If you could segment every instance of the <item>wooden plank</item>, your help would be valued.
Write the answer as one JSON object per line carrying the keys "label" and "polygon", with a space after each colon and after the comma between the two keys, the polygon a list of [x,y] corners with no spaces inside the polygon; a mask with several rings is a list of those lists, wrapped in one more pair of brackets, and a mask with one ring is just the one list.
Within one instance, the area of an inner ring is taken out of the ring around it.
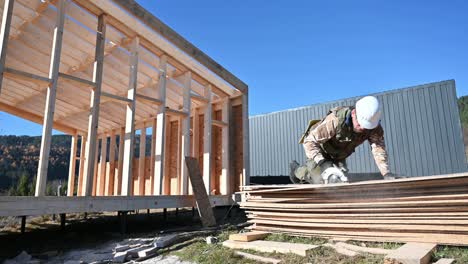
{"label": "wooden plank", "polygon": [[165,154],[166,122],[166,82],[167,60],[167,56],[162,56],[160,62],[159,82],[158,83],[159,88],[158,91],[159,95],[159,99],[163,102],[158,111],[156,119],[156,130],[152,133],[156,133],[155,154],[154,152],[155,160],[153,194],[158,195],[163,194],[163,181],[165,173]]}
{"label": "wooden plank", "polygon": [[80,156],[79,159],[80,163],[79,168],[79,177],[77,191],[77,196],[83,196],[84,194],[83,185],[83,181],[85,165],[85,161],[86,143],[86,138],[85,136],[81,136]]}
{"label": "wooden plank", "polygon": [[233,249],[244,249],[253,250],[261,252],[290,254],[291,253],[306,257],[307,252],[320,246],[317,245],[306,244],[298,243],[280,242],[272,241],[268,241],[258,240],[249,242],[235,241],[227,240],[222,243],[225,247]]}
{"label": "wooden plank", "polygon": [[13,15],[14,0],[4,0],[3,11],[2,21],[0,31],[0,87],[0,93],[2,86],[5,64],[7,53],[8,43],[10,35],[11,23]]}
{"label": "wooden plank", "polygon": [[185,159],[186,165],[188,169],[188,173],[191,181],[193,190],[197,203],[198,210],[202,221],[203,226],[216,226],[216,220],[214,216],[212,208],[208,197],[200,170],[198,165],[198,161],[194,158],[186,156]]}
{"label": "wooden plank", "polygon": [[107,176],[106,174],[105,194],[103,195],[107,196],[114,195],[114,191],[115,173],[115,156],[116,140],[115,131],[111,131],[110,135],[109,156],[109,171]]}
{"label": "wooden plank", "polygon": [[[181,128],[180,126],[181,132],[181,154],[180,158],[181,162],[181,175],[180,173],[181,179],[181,187],[180,194],[184,195],[188,195],[188,173],[185,160],[185,156],[191,156],[190,149],[190,115],[186,115],[188,116],[181,118]],[[191,109],[191,102],[190,98],[191,88],[191,81],[192,79],[190,70],[184,74],[183,89],[183,111],[189,113],[190,113]]]}
{"label": "wooden plank", "polygon": [[407,243],[389,254],[385,257],[384,264],[429,264],[431,259],[431,255],[437,244],[425,243]]}
{"label": "wooden plank", "polygon": [[236,241],[240,241],[247,242],[257,240],[261,240],[267,237],[270,233],[266,232],[258,231],[252,231],[250,232],[240,233],[236,234],[232,234],[229,236],[229,240]]}
{"label": "wooden plank", "polygon": [[253,260],[257,262],[268,263],[278,264],[282,261],[279,259],[277,259],[265,257],[259,256],[252,254],[239,251],[235,251],[234,254],[238,256],[240,256],[244,258]]}
{"label": "wooden plank", "polygon": [[78,137],[76,134],[71,137],[71,139],[70,158],[69,163],[69,172],[67,190],[67,196],[74,196],[75,186],[76,163],[76,157],[77,145]]}
{"label": "wooden plank", "polygon": [[132,103],[128,104],[126,114],[125,136],[123,164],[122,189],[122,195],[127,196],[131,195],[132,187],[132,174],[134,145],[135,131],[135,105],[135,100],[137,84],[138,62],[138,53],[139,39],[137,36],[132,42],[131,46],[130,65],[130,74],[128,92],[128,99],[132,100]]}
{"label": "wooden plank", "polygon": [[46,189],[48,167],[52,132],[55,108],[55,103],[57,91],[58,77],[60,62],[60,58],[62,46],[66,0],[60,0],[59,5],[54,32],[53,48],[50,61],[49,78],[53,81],[48,85],[44,115],[44,119],[39,160],[37,177],[36,180],[36,185],[35,196],[44,196]]}
{"label": "wooden plank", "polygon": [[203,143],[203,178],[207,192],[211,195],[211,179],[212,161],[212,157],[211,153],[212,149],[212,113],[213,111],[211,101],[212,103],[212,95],[211,86],[209,85],[205,87],[205,96],[209,101],[204,111],[204,120]]}
{"label": "wooden plank", "polygon": [[435,264],[450,264],[454,263],[455,259],[443,258],[440,259],[436,262],[432,263]]}
{"label": "wooden plank", "polygon": [[139,162],[138,167],[139,165],[138,176],[138,181],[139,185],[138,192],[139,195],[145,195],[145,161],[146,133],[146,129],[145,127],[141,129],[140,136],[139,158]]}
{"label": "wooden plank", "polygon": [[33,81],[37,83],[45,84],[49,84],[52,80],[47,77],[45,77],[30,73],[12,68],[4,67],[4,71],[3,76],[8,76],[12,78],[17,78],[30,81]]}
{"label": "wooden plank", "polygon": [[106,176],[107,152],[107,136],[104,136],[101,141],[100,165],[98,174],[97,187],[97,196],[103,196],[105,193],[105,180]]}
{"label": "wooden plank", "polygon": [[119,137],[119,145],[118,156],[118,169],[114,187],[114,195],[121,195],[122,184],[123,166],[124,149],[125,129],[123,126],[120,130]]}
{"label": "wooden plank", "polygon": [[229,138],[230,126],[229,128],[230,121],[229,116],[230,118],[230,100],[226,100],[222,106],[222,120],[227,125],[222,128],[222,155],[221,166],[222,170],[220,180],[220,190],[221,194],[228,194],[232,193],[230,169],[231,164],[230,163],[231,158],[230,155],[230,143]]}
{"label": "wooden plank", "polygon": [[99,121],[101,93],[103,77],[104,55],[106,32],[106,19],[105,15],[100,15],[98,18],[98,22],[96,38],[95,57],[95,66],[93,72],[93,81],[96,85],[91,92],[91,100],[90,109],[88,120],[88,132],[86,145],[85,164],[85,173],[83,183],[84,191],[84,195],[87,196],[91,195],[93,186],[91,178],[95,171],[95,164],[94,162],[96,153],[97,137],[97,133]]}

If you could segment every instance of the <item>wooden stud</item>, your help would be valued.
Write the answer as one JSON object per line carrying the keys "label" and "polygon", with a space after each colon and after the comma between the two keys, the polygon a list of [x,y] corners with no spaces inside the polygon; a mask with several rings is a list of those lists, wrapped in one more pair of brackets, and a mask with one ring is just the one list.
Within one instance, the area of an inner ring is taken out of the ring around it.
{"label": "wooden stud", "polygon": [[209,101],[205,108],[204,115],[204,125],[203,144],[204,148],[203,161],[203,178],[208,195],[212,194],[211,193],[211,165],[212,158],[211,154],[212,148],[211,150],[212,142],[212,103],[211,105],[212,97],[211,86],[209,85],[205,87],[205,96]]}
{"label": "wooden stud", "polygon": [[226,100],[222,106],[222,118],[223,122],[227,125],[222,128],[222,172],[220,182],[220,191],[222,195],[226,195],[231,193],[230,167],[230,148],[229,150],[230,144],[229,140],[230,108],[230,100]]}
{"label": "wooden stud", "polygon": [[156,119],[156,130],[152,133],[156,133],[155,154],[155,161],[153,193],[155,195],[162,195],[163,191],[163,182],[165,170],[165,150],[166,128],[166,81],[167,61],[167,57],[163,55],[160,59],[160,67],[159,84],[158,82],[159,88],[158,90],[159,94],[159,99],[163,102],[160,107]]}
{"label": "wooden stud", "polygon": [[133,101],[127,105],[126,115],[125,136],[123,166],[122,187],[122,191],[121,195],[127,196],[131,195],[132,189],[132,174],[134,145],[135,131],[134,129],[135,125],[135,100],[137,84],[138,62],[138,51],[139,41],[138,37],[133,39],[131,46],[129,81],[128,93],[127,98]]}
{"label": "wooden stud", "polygon": [[99,115],[103,74],[104,58],[105,38],[106,30],[106,19],[105,15],[100,15],[98,18],[98,23],[96,39],[95,58],[93,76],[93,81],[96,85],[91,93],[91,101],[90,106],[91,110],[89,115],[88,124],[88,132],[86,145],[85,174],[83,183],[85,196],[89,196],[92,191],[92,183],[91,178],[95,171],[94,161],[96,153],[98,122],[99,124]]}
{"label": "wooden stud", "polygon": [[115,156],[116,140],[115,131],[111,131],[110,139],[109,154],[109,171],[107,175],[106,176],[106,184],[105,195],[107,196],[114,195],[114,191],[115,173]]}
{"label": "wooden stud", "polygon": [[149,193],[152,195],[154,194],[154,190],[155,172],[155,158],[156,138],[157,122],[156,118],[152,120],[152,132],[151,141],[150,160],[150,187],[151,189]]}
{"label": "wooden stud", "polygon": [[47,177],[49,158],[53,123],[55,108],[55,103],[57,90],[59,69],[63,35],[66,0],[60,0],[59,3],[56,25],[54,31],[53,50],[52,50],[49,73],[49,77],[52,81],[47,88],[46,105],[45,103],[44,119],[40,153],[36,185],[35,196],[45,196]]}
{"label": "wooden stud", "polygon": [[139,161],[138,168],[139,166],[138,173],[138,181],[139,185],[138,192],[139,195],[145,195],[145,160],[146,140],[146,127],[141,128],[140,136],[140,140],[139,157]]}
{"label": "wooden stud", "polygon": [[140,99],[144,101],[148,102],[152,104],[161,105],[163,103],[162,100],[156,99],[157,98],[152,98],[152,97],[141,94],[138,94],[137,92],[136,97],[138,99]]}
{"label": "wooden stud", "polygon": [[1,26],[0,33],[0,74],[0,93],[1,91],[5,64],[7,53],[7,49],[10,32],[12,18],[13,16],[13,12],[14,0],[4,0],[3,13]]}
{"label": "wooden stud", "polygon": [[[180,154],[181,165],[180,163],[181,175],[180,194],[184,195],[188,195],[188,172],[185,161],[185,157],[191,155],[190,152],[190,115],[186,115],[188,116],[181,118],[181,123],[180,128],[182,136],[181,141],[181,156]],[[183,111],[190,113],[191,109],[191,102],[190,98],[191,90],[191,81],[192,79],[190,70],[184,74],[183,91]]]}
{"label": "wooden stud", "polygon": [[106,175],[107,145],[107,136],[104,136],[101,141],[101,146],[100,163],[98,175],[97,186],[97,196],[103,196],[105,192],[105,181]]}
{"label": "wooden stud", "polygon": [[86,144],[86,138],[85,136],[81,136],[80,156],[79,158],[80,162],[79,169],[79,176],[78,183],[77,196],[82,196],[84,195],[83,184],[83,180],[85,164],[85,160]]}
{"label": "wooden stud", "polygon": [[[97,139],[96,146],[94,153],[94,160],[92,161],[94,164],[94,168],[97,168],[93,171],[92,178],[89,180],[92,180],[92,196],[96,196],[97,194],[97,182],[98,166],[98,162],[99,154],[98,156],[99,146],[99,139]],[[102,143],[102,140],[101,141]]]}
{"label": "wooden stud", "polygon": [[78,137],[76,134],[71,137],[71,139],[70,158],[69,163],[69,173],[67,191],[67,196],[74,196],[75,185],[75,181],[76,161],[76,157],[77,145]]}
{"label": "wooden stud", "polygon": [[121,195],[122,185],[123,166],[124,148],[125,133],[125,129],[123,126],[120,130],[119,143],[118,162],[118,171],[115,183],[114,194],[117,195]]}
{"label": "wooden stud", "polygon": [[6,67],[4,67],[4,70],[3,75],[12,78],[20,79],[30,81],[32,81],[36,83],[45,84],[49,84],[52,80],[47,77],[45,77],[30,73],[15,69]]}
{"label": "wooden stud", "polygon": [[243,131],[243,151],[243,179],[242,184],[245,186],[250,184],[250,162],[249,153],[250,149],[249,140],[249,125],[248,102],[248,93],[246,90],[244,94],[242,97],[242,116],[243,124],[242,122]]}

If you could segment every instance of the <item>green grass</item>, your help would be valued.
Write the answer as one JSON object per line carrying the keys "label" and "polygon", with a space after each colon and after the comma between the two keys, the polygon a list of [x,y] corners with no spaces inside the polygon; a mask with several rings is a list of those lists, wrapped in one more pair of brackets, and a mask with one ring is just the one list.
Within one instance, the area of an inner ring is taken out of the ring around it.
{"label": "green grass", "polygon": [[445,246],[437,246],[432,255],[432,259],[434,262],[442,258],[452,258],[456,260],[456,263],[461,264],[468,263],[468,249],[467,247]]}

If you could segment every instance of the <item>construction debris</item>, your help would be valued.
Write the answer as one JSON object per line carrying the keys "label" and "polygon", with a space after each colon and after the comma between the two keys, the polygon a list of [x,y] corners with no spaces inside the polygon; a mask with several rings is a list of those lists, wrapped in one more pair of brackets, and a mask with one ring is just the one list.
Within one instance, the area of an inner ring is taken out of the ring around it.
{"label": "construction debris", "polygon": [[389,254],[385,257],[384,264],[429,264],[431,259],[431,254],[437,245],[436,244],[422,243],[408,243],[395,250]]}
{"label": "construction debris", "polygon": [[320,247],[316,245],[296,243],[268,241],[259,240],[248,242],[235,241],[229,240],[223,241],[223,246],[234,249],[250,249],[262,252],[274,253],[274,252],[287,254],[290,253],[296,254],[302,256],[306,256],[308,251],[318,247]]}
{"label": "construction debris", "polygon": [[205,239],[208,245],[209,244],[214,244],[218,242],[218,239],[217,238],[212,236],[209,236],[205,238]]}
{"label": "construction debris", "polygon": [[270,263],[277,264],[281,262],[281,260],[272,258],[264,257],[239,251],[235,251],[234,254],[249,259],[254,260],[258,262],[266,263]]}
{"label": "construction debris", "polygon": [[440,259],[436,262],[432,264],[451,264],[456,260],[452,259],[443,258],[441,259]]}
{"label": "construction debris", "polygon": [[283,185],[243,186],[243,200],[240,205],[246,211],[252,231],[263,231],[310,237],[344,238],[353,240],[407,242],[423,242],[453,245],[468,245],[468,174],[458,174],[391,180],[386,181],[382,180],[343,184],[317,185]]}
{"label": "construction debris", "polygon": [[252,232],[241,233],[237,234],[232,234],[229,236],[229,240],[238,241],[242,241],[247,242],[256,240],[263,239],[267,237],[269,233],[267,232],[256,231],[252,231]]}

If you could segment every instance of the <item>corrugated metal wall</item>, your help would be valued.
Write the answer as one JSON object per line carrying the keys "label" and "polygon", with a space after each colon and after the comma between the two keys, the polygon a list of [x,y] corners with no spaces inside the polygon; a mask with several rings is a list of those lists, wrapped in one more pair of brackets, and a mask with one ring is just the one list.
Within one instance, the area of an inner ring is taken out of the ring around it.
{"label": "corrugated metal wall", "polygon": [[[384,130],[391,171],[401,175],[414,176],[453,173],[467,170],[466,160],[454,80],[450,80],[374,94],[382,104],[382,125]],[[289,161],[295,160],[302,164],[305,160],[305,156],[303,148],[298,141],[310,119],[321,119],[332,107],[353,105],[361,96],[337,101],[278,112],[250,117],[250,142],[251,176],[284,176],[289,174]],[[373,173],[378,172],[371,153],[369,144],[365,142],[347,160],[350,171],[354,173]]]}

